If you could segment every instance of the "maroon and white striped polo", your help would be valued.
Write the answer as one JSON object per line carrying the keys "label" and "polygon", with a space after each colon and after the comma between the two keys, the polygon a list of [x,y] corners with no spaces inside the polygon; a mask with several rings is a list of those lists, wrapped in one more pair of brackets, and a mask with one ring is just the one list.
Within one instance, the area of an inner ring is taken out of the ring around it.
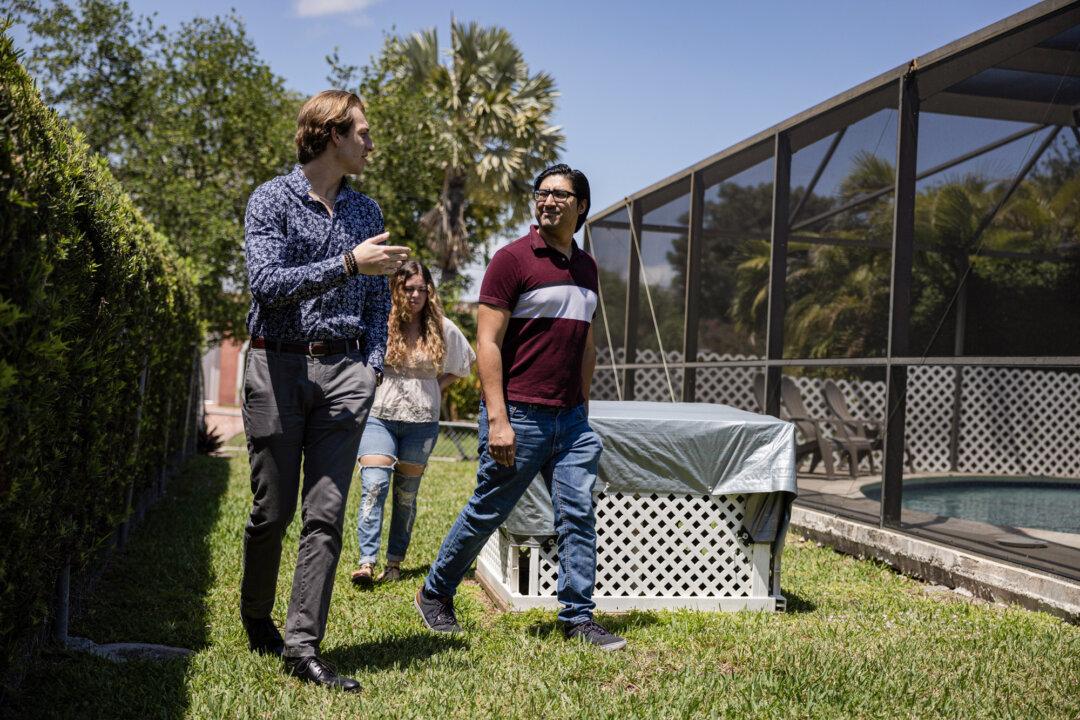
{"label": "maroon and white striped polo", "polygon": [[571,408],[584,401],[581,382],[581,372],[585,343],[597,304],[598,277],[595,260],[573,242],[570,258],[547,245],[533,225],[528,234],[496,252],[484,275],[479,296],[480,303],[510,310],[512,314],[501,346],[506,400]]}

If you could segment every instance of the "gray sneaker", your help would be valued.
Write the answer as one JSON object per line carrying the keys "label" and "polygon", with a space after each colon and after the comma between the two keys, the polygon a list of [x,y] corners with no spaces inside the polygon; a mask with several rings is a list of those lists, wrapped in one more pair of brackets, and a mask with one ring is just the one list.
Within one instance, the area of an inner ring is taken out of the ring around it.
{"label": "gray sneaker", "polygon": [[441,597],[428,595],[421,586],[416,593],[414,603],[425,625],[431,630],[442,633],[461,633],[462,629],[457,621],[453,605],[453,597]]}
{"label": "gray sneaker", "polygon": [[616,651],[626,646],[627,641],[623,638],[610,632],[591,619],[577,624],[563,626],[564,637],[568,640],[578,638],[606,651]]}
{"label": "gray sneaker", "polygon": [[376,579],[376,582],[384,583],[387,582],[395,582],[401,580],[401,570],[399,564],[388,564]]}

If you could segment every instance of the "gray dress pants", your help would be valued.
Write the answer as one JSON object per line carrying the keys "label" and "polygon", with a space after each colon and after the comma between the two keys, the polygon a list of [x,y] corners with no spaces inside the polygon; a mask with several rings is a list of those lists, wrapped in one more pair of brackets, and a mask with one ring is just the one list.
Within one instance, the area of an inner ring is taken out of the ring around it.
{"label": "gray dress pants", "polygon": [[[248,618],[268,618],[273,608],[283,538],[300,494],[302,523],[296,567],[285,625],[285,656],[300,657],[317,654],[325,632],[328,610],[341,548],[345,507],[362,431],[374,397],[375,375],[359,351],[316,357],[251,348],[246,357],[243,416],[250,457],[253,506],[245,531],[243,576],[241,586],[241,613]],[[303,462],[303,483],[299,482]]]}

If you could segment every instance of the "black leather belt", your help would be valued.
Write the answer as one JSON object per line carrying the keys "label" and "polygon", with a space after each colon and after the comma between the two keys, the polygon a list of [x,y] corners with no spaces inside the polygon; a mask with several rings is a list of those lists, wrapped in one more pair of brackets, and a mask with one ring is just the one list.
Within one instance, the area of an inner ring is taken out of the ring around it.
{"label": "black leather belt", "polygon": [[253,337],[249,345],[254,348],[281,352],[302,354],[314,357],[336,354],[342,354],[358,350],[360,346],[360,339],[356,338],[337,340],[324,340],[304,342],[274,340],[263,337]]}

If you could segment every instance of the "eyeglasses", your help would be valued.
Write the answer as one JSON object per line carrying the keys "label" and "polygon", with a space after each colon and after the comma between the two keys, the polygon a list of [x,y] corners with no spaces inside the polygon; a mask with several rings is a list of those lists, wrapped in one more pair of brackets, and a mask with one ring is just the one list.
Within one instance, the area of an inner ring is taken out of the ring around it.
{"label": "eyeglasses", "polygon": [[403,286],[404,294],[409,295],[414,294],[427,294],[429,289],[425,286]]}
{"label": "eyeglasses", "polygon": [[578,197],[574,192],[558,189],[540,189],[533,192],[534,199],[538,202],[543,202],[550,196],[554,198],[556,202],[563,203],[567,201],[571,197]]}

